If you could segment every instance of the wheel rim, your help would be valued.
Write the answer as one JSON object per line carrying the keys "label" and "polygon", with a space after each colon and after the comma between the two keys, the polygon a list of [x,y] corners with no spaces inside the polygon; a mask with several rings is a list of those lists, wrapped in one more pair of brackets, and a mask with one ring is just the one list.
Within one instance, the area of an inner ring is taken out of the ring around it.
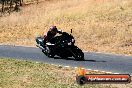
{"label": "wheel rim", "polygon": [[79,54],[80,55],[77,55],[76,59],[79,60],[84,60],[84,56]]}

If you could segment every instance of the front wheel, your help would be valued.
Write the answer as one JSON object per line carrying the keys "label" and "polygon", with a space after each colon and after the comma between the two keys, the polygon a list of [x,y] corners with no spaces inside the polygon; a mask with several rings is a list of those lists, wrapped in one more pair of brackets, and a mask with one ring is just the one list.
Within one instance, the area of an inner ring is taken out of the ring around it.
{"label": "front wheel", "polygon": [[46,48],[46,50],[42,50],[43,53],[50,58],[54,58],[54,56],[55,56],[53,52],[50,52],[52,51],[48,49],[50,48]]}
{"label": "front wheel", "polygon": [[47,56],[50,58],[54,58],[55,55],[53,54],[48,54]]}

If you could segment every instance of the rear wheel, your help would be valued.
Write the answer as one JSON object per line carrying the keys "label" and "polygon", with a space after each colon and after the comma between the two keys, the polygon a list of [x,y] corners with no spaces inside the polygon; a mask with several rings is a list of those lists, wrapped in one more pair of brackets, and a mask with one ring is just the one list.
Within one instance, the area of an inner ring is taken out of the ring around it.
{"label": "rear wheel", "polygon": [[84,61],[84,54],[80,54],[76,55],[75,59],[79,61]]}
{"label": "rear wheel", "polygon": [[78,61],[83,61],[84,59],[84,53],[81,51],[83,50],[81,50],[77,47],[75,46],[73,50],[72,49],[73,55],[73,57]]}
{"label": "rear wheel", "polygon": [[60,56],[60,57],[65,59],[69,57],[65,55],[62,56]]}

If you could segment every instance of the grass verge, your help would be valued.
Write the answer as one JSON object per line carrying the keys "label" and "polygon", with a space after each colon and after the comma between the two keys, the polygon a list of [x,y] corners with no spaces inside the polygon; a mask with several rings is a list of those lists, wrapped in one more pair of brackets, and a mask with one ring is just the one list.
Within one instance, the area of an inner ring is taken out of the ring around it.
{"label": "grass verge", "polygon": [[[19,60],[3,58],[0,58],[0,88],[107,88],[123,88],[132,87],[131,84],[120,84],[122,85],[115,84],[117,85],[111,84],[89,84],[81,86],[77,84],[76,85],[75,76],[76,76],[75,69],[71,68],[66,68],[52,65],[41,63],[37,63],[32,61],[28,61],[24,60],[25,61]],[[88,74],[94,74],[98,72],[90,71],[89,70]],[[98,74],[100,74],[99,72]]]}

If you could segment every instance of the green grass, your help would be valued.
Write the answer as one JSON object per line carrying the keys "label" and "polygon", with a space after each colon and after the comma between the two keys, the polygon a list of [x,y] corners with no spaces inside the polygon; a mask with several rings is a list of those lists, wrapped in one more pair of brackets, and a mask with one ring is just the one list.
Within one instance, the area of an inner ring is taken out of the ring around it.
{"label": "green grass", "polygon": [[[94,84],[89,84],[81,86],[76,83],[75,79],[76,73],[75,69],[71,68],[65,68],[57,66],[47,64],[43,63],[37,63],[32,61],[28,61],[24,60],[25,61],[20,60],[10,59],[5,58],[1,58],[0,61],[0,88],[107,88],[105,87],[112,88],[118,88],[110,85]],[[97,72],[92,71],[90,72],[86,72],[90,74],[97,73]]]}

